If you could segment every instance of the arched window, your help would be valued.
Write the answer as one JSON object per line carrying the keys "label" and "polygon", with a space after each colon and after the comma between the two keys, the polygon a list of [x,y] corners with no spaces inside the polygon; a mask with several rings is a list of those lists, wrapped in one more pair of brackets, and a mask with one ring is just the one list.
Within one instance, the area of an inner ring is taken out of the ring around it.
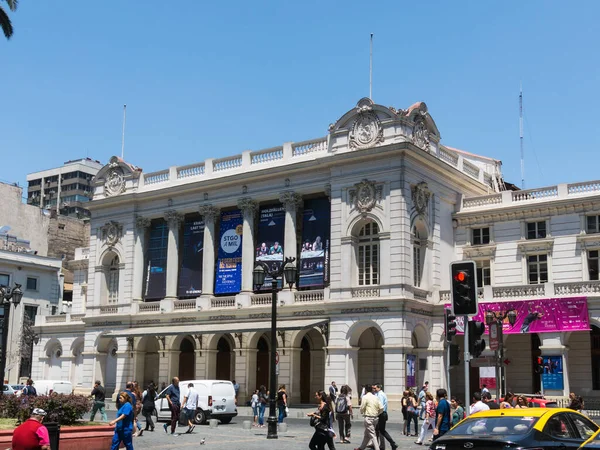
{"label": "arched window", "polygon": [[109,303],[117,303],[119,295],[119,259],[116,254],[111,260],[109,265],[107,275],[106,273],[107,301]]}
{"label": "arched window", "polygon": [[369,222],[363,226],[359,233],[358,240],[358,250],[357,254],[358,264],[358,286],[379,285],[379,229],[377,223],[373,222]]}

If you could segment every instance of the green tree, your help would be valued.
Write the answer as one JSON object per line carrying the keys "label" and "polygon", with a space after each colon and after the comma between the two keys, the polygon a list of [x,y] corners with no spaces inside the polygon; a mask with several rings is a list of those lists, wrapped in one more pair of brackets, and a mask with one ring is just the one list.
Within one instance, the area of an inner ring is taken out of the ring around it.
{"label": "green tree", "polygon": [[[13,27],[10,19],[7,13],[4,8],[0,5],[0,26],[6,38],[9,39],[13,34]],[[0,0],[6,2],[10,11],[15,11],[17,7],[18,0]]]}

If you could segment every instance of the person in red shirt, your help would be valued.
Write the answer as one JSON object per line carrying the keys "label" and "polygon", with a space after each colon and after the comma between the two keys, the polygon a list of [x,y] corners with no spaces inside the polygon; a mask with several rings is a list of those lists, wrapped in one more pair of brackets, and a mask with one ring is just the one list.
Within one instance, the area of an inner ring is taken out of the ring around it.
{"label": "person in red shirt", "polygon": [[42,423],[43,420],[47,413],[43,409],[35,408],[32,413],[29,419],[14,430],[12,441],[12,450],[50,450],[49,434],[47,428]]}

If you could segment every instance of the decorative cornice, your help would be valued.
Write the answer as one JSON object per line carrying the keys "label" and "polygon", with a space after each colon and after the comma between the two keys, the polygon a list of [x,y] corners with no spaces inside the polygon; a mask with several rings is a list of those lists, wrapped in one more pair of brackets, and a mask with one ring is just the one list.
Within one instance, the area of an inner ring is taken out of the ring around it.
{"label": "decorative cornice", "polygon": [[294,212],[303,205],[303,200],[302,196],[292,191],[285,191],[280,193],[279,197],[279,201],[284,205],[287,211]]}
{"label": "decorative cornice", "polygon": [[258,203],[250,197],[243,197],[238,200],[238,207],[243,213],[245,217],[249,217],[254,218],[256,214],[258,207]]}
{"label": "decorative cornice", "polygon": [[581,244],[582,248],[587,249],[596,249],[600,248],[600,234],[583,234],[576,237],[576,240]]}
{"label": "decorative cornice", "polygon": [[143,231],[150,226],[151,222],[151,219],[139,215],[135,215],[135,226],[138,231]]}
{"label": "decorative cornice", "polygon": [[168,222],[169,226],[171,226],[178,227],[184,219],[184,215],[175,210],[167,210],[164,214],[164,219]]}
{"label": "decorative cornice", "polygon": [[551,250],[554,242],[554,238],[544,238],[546,239],[541,239],[521,240],[517,241],[518,248],[521,252],[525,254],[529,253],[542,252],[547,252]]}
{"label": "decorative cornice", "polygon": [[496,244],[489,244],[491,245],[463,246],[463,252],[464,256],[471,258],[479,258],[488,257],[493,259],[495,256],[496,248]]}
{"label": "decorative cornice", "polygon": [[218,215],[219,215],[220,209],[210,204],[199,205],[199,211],[203,218],[205,222],[213,222]]}

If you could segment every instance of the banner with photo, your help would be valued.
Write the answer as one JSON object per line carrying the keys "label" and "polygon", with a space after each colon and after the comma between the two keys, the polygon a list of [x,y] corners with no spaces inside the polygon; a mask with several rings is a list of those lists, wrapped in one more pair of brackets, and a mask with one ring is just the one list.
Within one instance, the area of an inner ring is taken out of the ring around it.
{"label": "banner with photo", "polygon": [[202,292],[203,247],[205,222],[199,214],[195,214],[186,216],[183,227],[183,245],[179,248],[182,253],[180,271],[179,269],[178,297],[198,297]]}
{"label": "banner with photo", "polygon": [[[504,334],[534,333],[580,331],[590,331],[587,297],[572,297],[570,298],[551,298],[536,300],[508,301],[498,302],[486,302],[478,304],[478,314],[472,319],[485,323],[485,311],[500,312],[515,311],[517,315],[515,324],[511,325],[507,318],[503,321],[502,328]],[[462,334],[464,330],[463,317],[458,316],[456,320],[458,333]],[[445,308],[451,308],[448,303]]]}
{"label": "banner with photo", "polygon": [[164,219],[156,219],[151,221],[149,232],[148,247],[146,254],[146,262],[147,266],[146,270],[145,291],[144,299],[149,300],[156,300],[163,299],[166,294],[166,281],[167,259],[168,237],[168,225]]}
{"label": "banner with photo", "polygon": [[543,361],[542,384],[544,390],[564,390],[563,369],[563,361],[562,356],[543,356]]}
{"label": "banner with photo", "polygon": [[302,242],[300,254],[299,271],[299,279],[298,288],[304,288],[312,287],[321,288],[329,284],[329,263],[330,241],[329,235],[330,229],[330,203],[328,198],[322,197],[323,198],[309,199],[304,201]]}
{"label": "banner with photo", "polygon": [[241,289],[242,269],[242,251],[243,217],[240,210],[226,211],[221,213],[220,234],[216,274],[215,281],[215,294],[235,294],[239,293]]}
{"label": "banner with photo", "polygon": [[[280,204],[264,205],[260,209],[256,255],[256,260],[267,264],[271,270],[279,270],[283,264],[284,258],[284,251],[283,247],[285,228],[285,207]],[[260,290],[271,290],[272,277],[267,276]],[[283,286],[283,277],[279,277],[278,282],[279,289]]]}
{"label": "banner with photo", "polygon": [[416,387],[417,383],[416,382],[416,355],[406,355],[407,366],[406,367],[406,388]]}

